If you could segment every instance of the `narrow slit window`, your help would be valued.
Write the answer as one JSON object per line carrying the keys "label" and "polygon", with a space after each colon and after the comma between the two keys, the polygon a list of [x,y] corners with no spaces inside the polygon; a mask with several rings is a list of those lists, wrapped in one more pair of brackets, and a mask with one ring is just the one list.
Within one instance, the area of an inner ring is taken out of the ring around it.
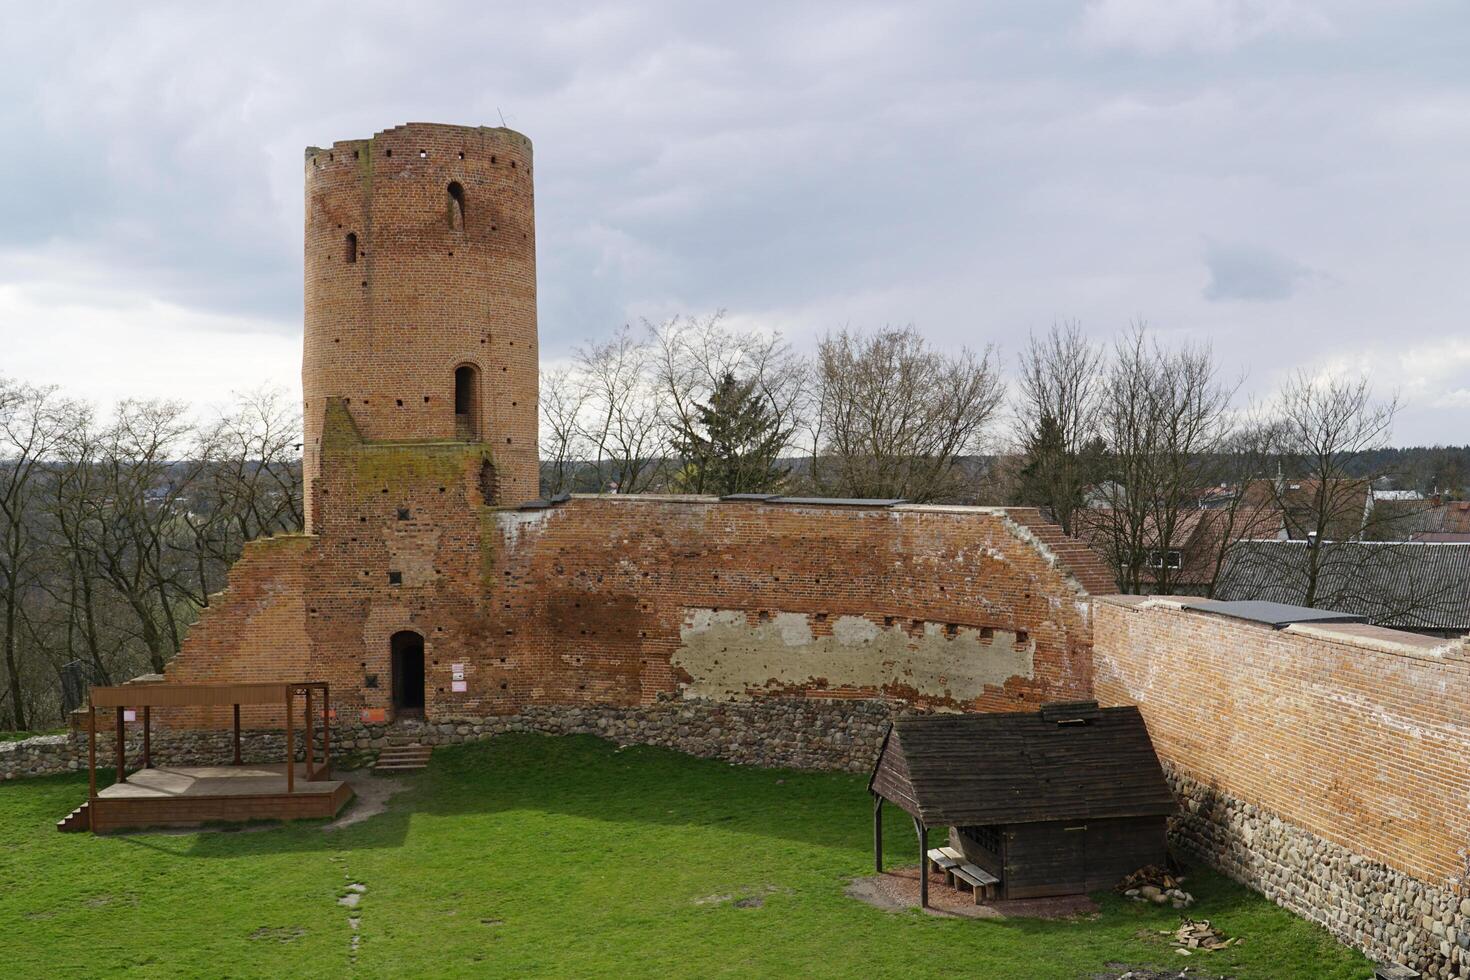
{"label": "narrow slit window", "polygon": [[457,181],[453,181],[448,184],[447,193],[448,222],[451,230],[464,231],[465,209],[465,193],[461,184]]}
{"label": "narrow slit window", "polygon": [[358,239],[356,233],[349,232],[346,236],[345,243],[345,261],[348,263],[356,263],[358,256]]}

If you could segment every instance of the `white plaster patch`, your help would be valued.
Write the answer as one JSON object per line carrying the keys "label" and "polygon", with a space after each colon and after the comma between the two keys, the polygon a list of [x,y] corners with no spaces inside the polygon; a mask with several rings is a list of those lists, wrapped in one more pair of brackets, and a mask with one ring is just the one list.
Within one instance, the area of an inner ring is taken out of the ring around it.
{"label": "white plaster patch", "polygon": [[755,691],[799,687],[909,689],[930,697],[969,702],[1014,677],[1033,678],[1034,640],[1018,646],[1014,632],[996,630],[987,638],[978,628],[962,627],[950,633],[943,624],[925,623],[921,635],[913,636],[900,625],[885,628],[861,616],[841,616],[833,622],[831,635],[815,636],[806,613],[779,612],[766,621],[751,626],[744,611],[689,608],[681,632],[681,645],[671,662],[693,679],[683,686],[683,696],[728,700],[746,699]]}
{"label": "white plaster patch", "polygon": [[494,519],[506,545],[513,547],[519,543],[523,533],[542,530],[540,526],[549,520],[556,507],[536,510],[501,510],[495,512]]}
{"label": "white plaster patch", "polygon": [[833,623],[833,634],[838,643],[842,645],[849,645],[867,643],[877,638],[880,633],[880,627],[868,619],[858,616],[841,616]]}

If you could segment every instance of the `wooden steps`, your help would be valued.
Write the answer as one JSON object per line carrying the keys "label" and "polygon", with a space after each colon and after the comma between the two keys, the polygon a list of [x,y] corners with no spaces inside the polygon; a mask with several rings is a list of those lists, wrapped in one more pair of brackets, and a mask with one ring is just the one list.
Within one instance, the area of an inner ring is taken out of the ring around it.
{"label": "wooden steps", "polygon": [[57,821],[57,830],[61,832],[84,832],[90,830],[90,804],[85,802],[72,811],[68,815]]}
{"label": "wooden steps", "polygon": [[432,746],[414,745],[406,746],[391,746],[381,750],[374,766],[374,772],[397,772],[421,770],[427,767],[432,751]]}

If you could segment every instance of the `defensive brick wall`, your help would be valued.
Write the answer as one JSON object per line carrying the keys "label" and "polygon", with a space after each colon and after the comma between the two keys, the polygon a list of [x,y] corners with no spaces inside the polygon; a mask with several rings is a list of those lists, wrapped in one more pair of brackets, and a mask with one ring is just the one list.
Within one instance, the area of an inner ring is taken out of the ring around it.
{"label": "defensive brick wall", "polygon": [[1050,531],[1031,510],[902,506],[890,508],[716,501],[709,498],[607,497],[576,498],[559,508],[497,514],[493,656],[470,666],[469,692],[450,709],[489,714],[525,703],[649,704],[662,694],[730,700],[772,696],[836,699],[886,698],[923,708],[1010,710],[1047,700],[1087,697],[1091,684],[1089,601],[1079,576],[1106,574],[1085,551],[1061,557],[1042,540]]}
{"label": "defensive brick wall", "polygon": [[[649,706],[668,698],[714,703],[763,699],[878,700],[922,709],[1017,710],[1046,701],[1088,697],[1091,689],[1090,606],[1084,583],[1095,585],[1105,571],[1027,509],[839,506],[718,501],[711,498],[582,497],[545,510],[496,510],[485,505],[477,474],[486,461],[482,448],[453,443],[416,446],[358,443],[325,459],[330,486],[315,535],[253,543],[167,672],[171,683],[301,678],[328,681],[339,716],[371,722],[393,719],[391,637],[406,629],[422,636],[425,648],[426,714],[430,722],[513,715],[535,706]],[[202,710],[182,715],[190,725],[225,726],[226,710]],[[279,711],[254,709],[260,726],[279,722]]]}
{"label": "defensive brick wall", "polygon": [[1467,869],[1470,823],[1470,669],[1465,644],[1358,625],[1291,626],[1282,630],[1210,613],[1184,610],[1171,600],[1105,596],[1095,605],[1095,693],[1104,704],[1138,704],[1184,806],[1175,837],[1180,845],[1377,957],[1411,963],[1432,976],[1470,976]]}

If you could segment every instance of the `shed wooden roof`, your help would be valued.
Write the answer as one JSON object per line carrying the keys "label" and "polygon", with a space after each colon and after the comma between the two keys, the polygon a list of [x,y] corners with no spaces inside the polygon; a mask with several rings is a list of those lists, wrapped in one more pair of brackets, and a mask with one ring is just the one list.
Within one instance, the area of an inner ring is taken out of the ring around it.
{"label": "shed wooden roof", "polygon": [[1098,708],[1095,702],[1045,706],[1036,713],[918,715],[899,717],[890,728],[870,780],[870,790],[906,810],[927,826],[989,825],[1168,814],[1175,812],[1174,800],[1137,707]]}

